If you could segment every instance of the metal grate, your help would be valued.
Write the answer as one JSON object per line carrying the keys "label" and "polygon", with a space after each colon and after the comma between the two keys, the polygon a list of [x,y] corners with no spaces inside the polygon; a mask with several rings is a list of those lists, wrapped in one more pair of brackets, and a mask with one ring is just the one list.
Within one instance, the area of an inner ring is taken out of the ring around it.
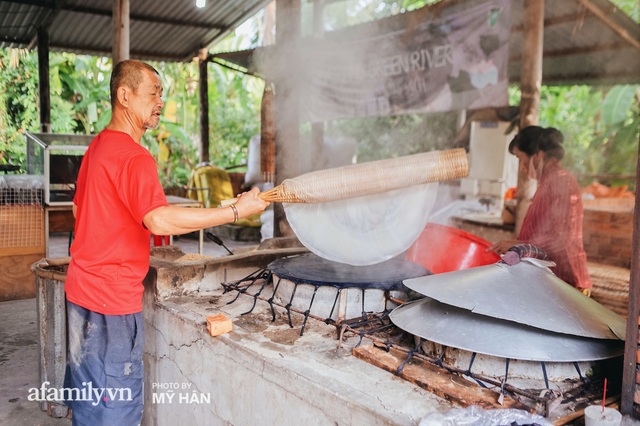
{"label": "metal grate", "polygon": [[17,250],[15,254],[27,254],[29,249],[42,249],[45,243],[44,226],[43,193],[41,189],[21,188],[2,188],[0,192],[0,249],[25,249]]}
{"label": "metal grate", "polygon": [[[236,296],[227,303],[232,304],[242,295],[254,298],[253,305],[244,315],[253,312],[258,299],[268,303],[272,313],[272,321],[276,320],[275,306],[286,310],[289,326],[293,328],[292,312],[304,316],[300,332],[302,337],[309,317],[336,327],[338,347],[342,346],[343,338],[346,334],[354,335],[359,337],[354,350],[361,346],[365,338],[373,342],[374,346],[401,354],[405,358],[395,370],[388,370],[404,379],[403,370],[408,363],[423,362],[434,365],[442,369],[442,374],[450,374],[452,383],[457,380],[453,377],[463,377],[482,388],[494,391],[496,400],[500,402],[507,396],[530,411],[549,418],[560,416],[564,419],[575,419],[575,414],[587,406],[596,403],[598,397],[602,395],[601,378],[606,377],[621,377],[619,358],[603,360],[589,372],[589,377],[584,377],[577,364],[573,362],[580,379],[568,379],[563,382],[561,390],[558,382],[554,382],[551,387],[547,378],[545,363],[540,363],[542,377],[545,381],[531,381],[528,387],[509,382],[509,359],[502,359],[505,366],[505,374],[500,377],[492,377],[476,369],[473,364],[477,354],[473,352],[471,360],[467,368],[460,368],[449,364],[444,355],[445,347],[442,347],[442,353],[436,357],[424,352],[423,340],[400,329],[389,320],[389,309],[379,313],[363,312],[362,316],[336,322],[329,318],[322,318],[292,307],[290,301],[286,305],[275,300],[275,288],[278,284],[268,267],[254,272],[242,279],[234,282],[222,282],[225,292],[236,291]],[[606,403],[611,403],[620,397],[616,390]],[[611,389],[619,389],[620,383],[612,384]],[[421,387],[431,390],[427,385],[417,383]],[[559,420],[558,424],[568,424]]]}

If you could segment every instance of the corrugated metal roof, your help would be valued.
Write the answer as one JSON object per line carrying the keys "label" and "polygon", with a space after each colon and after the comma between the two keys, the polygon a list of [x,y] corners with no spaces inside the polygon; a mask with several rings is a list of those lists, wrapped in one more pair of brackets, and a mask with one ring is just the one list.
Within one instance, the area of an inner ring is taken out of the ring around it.
{"label": "corrugated metal roof", "polygon": [[[543,80],[544,84],[591,84],[640,83],[640,27],[608,0],[545,0],[545,19]],[[130,0],[130,54],[132,58],[152,60],[187,61],[197,54],[199,49],[219,40],[267,4],[270,0],[208,0],[206,8],[198,9],[194,0]],[[0,0],[0,47],[35,47],[37,28],[48,27],[50,50],[110,56],[112,39],[111,0]],[[524,0],[513,0],[509,74],[512,82],[519,82],[523,52],[522,19]],[[475,0],[443,0],[441,3],[387,19],[406,22],[407,16],[423,13],[431,7],[463,8]],[[227,59],[245,66],[249,63],[250,52],[230,55]],[[384,25],[381,21],[362,25]]]}
{"label": "corrugated metal roof", "polygon": [[[267,4],[270,0],[209,0],[203,9],[196,8],[195,0],[130,0],[130,57],[149,60],[186,61],[197,55],[199,49],[219,40]],[[111,14],[113,0],[0,0],[0,47],[35,47],[38,28],[48,28],[50,50],[110,56],[112,51],[112,21]]]}
{"label": "corrugated metal roof", "polygon": [[[543,53],[543,83],[549,85],[572,84],[640,84],[640,27],[608,0],[546,0],[545,5],[545,25]],[[404,28],[410,23],[433,16],[429,10],[436,7],[438,11],[464,9],[477,0],[444,0],[437,4],[382,20],[325,34],[325,38],[334,34],[339,38],[344,36],[339,33],[352,32],[364,35],[380,28]],[[512,0],[509,75],[511,83],[519,83],[523,52],[523,14],[524,0]],[[213,60],[223,59],[245,68],[251,72],[260,74],[260,70],[254,70],[251,59],[252,51],[222,53],[213,55]]]}

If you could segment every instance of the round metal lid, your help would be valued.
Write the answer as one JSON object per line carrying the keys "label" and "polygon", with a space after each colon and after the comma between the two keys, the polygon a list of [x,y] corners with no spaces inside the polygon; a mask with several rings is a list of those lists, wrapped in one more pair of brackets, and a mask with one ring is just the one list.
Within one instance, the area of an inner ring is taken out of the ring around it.
{"label": "round metal lid", "polygon": [[619,340],[592,339],[547,331],[517,323],[481,315],[425,297],[419,300],[407,303],[393,310],[390,314],[390,318],[395,325],[412,334],[436,343],[477,353],[504,358],[532,361],[557,362],[592,361],[616,357],[624,353],[624,342]]}
{"label": "round metal lid", "polygon": [[390,290],[403,289],[402,280],[419,277],[429,274],[425,267],[403,259],[395,258],[377,264],[365,266],[357,266],[335,262],[330,260],[324,259],[312,253],[306,254],[278,259],[270,263],[267,268],[279,277],[296,282],[345,288],[372,288]]}
{"label": "round metal lid", "polygon": [[510,266],[501,263],[406,280],[403,283],[410,289],[443,303],[465,309],[473,313],[510,321],[554,332],[594,338],[624,340],[626,336],[626,320],[594,300],[585,296],[555,275],[546,267],[526,261]]}

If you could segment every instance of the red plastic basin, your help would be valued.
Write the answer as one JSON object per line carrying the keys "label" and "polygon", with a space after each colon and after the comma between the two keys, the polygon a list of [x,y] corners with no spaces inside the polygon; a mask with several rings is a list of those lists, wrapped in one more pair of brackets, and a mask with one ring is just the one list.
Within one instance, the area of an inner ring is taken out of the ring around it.
{"label": "red plastic basin", "polygon": [[429,222],[419,237],[407,251],[406,259],[420,264],[434,274],[454,271],[496,263],[500,258],[496,253],[485,250],[493,244],[481,238],[460,229]]}

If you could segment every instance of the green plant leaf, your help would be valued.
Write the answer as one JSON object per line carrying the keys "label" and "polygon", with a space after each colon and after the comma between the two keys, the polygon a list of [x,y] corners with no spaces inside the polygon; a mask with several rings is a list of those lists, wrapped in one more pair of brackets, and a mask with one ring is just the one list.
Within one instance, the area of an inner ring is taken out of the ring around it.
{"label": "green plant leaf", "polygon": [[613,87],[605,97],[602,107],[602,116],[603,122],[607,125],[611,125],[623,122],[627,116],[627,114],[631,107],[635,93],[635,86],[629,85],[618,85]]}

